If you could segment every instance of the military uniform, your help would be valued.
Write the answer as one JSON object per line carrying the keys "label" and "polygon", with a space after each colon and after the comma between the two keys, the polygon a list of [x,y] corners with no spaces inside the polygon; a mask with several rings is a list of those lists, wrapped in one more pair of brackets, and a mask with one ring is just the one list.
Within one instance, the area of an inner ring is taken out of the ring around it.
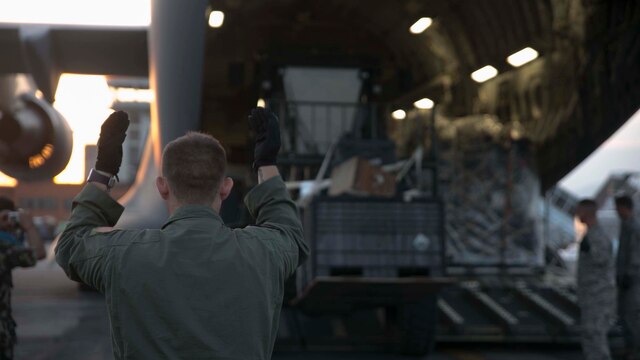
{"label": "military uniform", "polygon": [[607,334],[612,324],[614,317],[616,292],[615,292],[614,269],[612,249],[612,243],[598,224],[588,230],[580,245],[577,274],[578,300],[581,311],[581,337],[583,352],[586,360],[606,360],[611,359],[607,338]]}
{"label": "military uniform", "polygon": [[619,239],[620,241],[616,265],[616,275],[618,279],[618,310],[619,316],[623,329],[627,346],[636,359],[640,359],[640,226],[635,219],[622,220]]}
{"label": "military uniform", "polygon": [[12,317],[11,310],[11,295],[12,281],[11,270],[16,267],[30,267],[36,265],[36,258],[34,253],[31,249],[18,247],[4,243],[0,243],[0,360],[9,359],[13,359],[13,347],[16,341],[15,328],[15,323]]}
{"label": "military uniform", "polygon": [[308,247],[305,242],[296,207],[279,177],[274,177],[257,186],[247,195],[245,202],[257,225],[235,230],[226,227],[216,212],[208,206],[190,205],[178,208],[161,229],[145,230],[116,230],[104,233],[96,231],[95,227],[114,226],[124,209],[104,192],[89,183],[75,199],[71,218],[56,248],[56,259],[70,278],[91,285],[105,294],[110,319],[114,357],[120,359],[269,359],[275,342],[284,290],[284,282],[308,255]]}

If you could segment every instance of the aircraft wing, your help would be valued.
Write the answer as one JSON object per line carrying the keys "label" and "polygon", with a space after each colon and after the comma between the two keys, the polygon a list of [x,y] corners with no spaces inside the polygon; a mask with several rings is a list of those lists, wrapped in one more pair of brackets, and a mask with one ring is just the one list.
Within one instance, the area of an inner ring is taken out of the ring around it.
{"label": "aircraft wing", "polygon": [[66,72],[71,73],[117,75],[128,76],[148,76],[149,67],[148,62],[147,28],[142,27],[130,28],[106,27],[0,24],[0,48],[3,54],[0,58],[0,74],[31,73],[46,99],[52,102],[59,75]]}

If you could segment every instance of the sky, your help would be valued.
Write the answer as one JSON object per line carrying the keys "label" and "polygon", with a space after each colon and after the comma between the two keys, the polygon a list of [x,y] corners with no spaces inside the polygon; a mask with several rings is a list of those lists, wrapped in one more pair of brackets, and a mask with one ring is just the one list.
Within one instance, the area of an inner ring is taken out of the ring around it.
{"label": "sky", "polygon": [[61,24],[104,26],[148,26],[150,22],[150,0],[111,0],[107,1],[101,0],[0,0],[0,23]]}
{"label": "sky", "polygon": [[559,185],[563,188],[577,196],[582,197],[586,197],[593,196],[601,185],[606,181],[610,174],[624,172],[640,172],[640,110],[638,110],[626,123],[593,153],[571,172],[560,181]]}

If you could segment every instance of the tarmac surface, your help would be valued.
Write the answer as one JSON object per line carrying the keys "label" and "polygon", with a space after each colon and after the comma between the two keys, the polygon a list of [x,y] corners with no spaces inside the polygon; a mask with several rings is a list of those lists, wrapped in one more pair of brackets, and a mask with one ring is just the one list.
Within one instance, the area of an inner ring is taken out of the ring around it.
{"label": "tarmac surface", "polygon": [[[106,310],[102,296],[92,292],[80,291],[77,284],[67,279],[62,270],[50,258],[40,262],[36,268],[15,270],[13,300],[14,316],[18,324],[18,342],[15,355],[16,360],[51,360],[55,359],[76,360],[95,360],[112,359],[108,320]],[[573,360],[583,359],[578,347],[552,347],[543,344],[534,346],[464,345],[438,344],[435,353],[427,358],[438,360]],[[292,360],[303,359],[313,360],[328,359],[335,360],[358,359],[386,360],[395,359],[418,359],[414,357],[407,357],[386,353],[365,352],[352,350],[336,351],[295,351],[278,351],[273,355],[273,360]]]}

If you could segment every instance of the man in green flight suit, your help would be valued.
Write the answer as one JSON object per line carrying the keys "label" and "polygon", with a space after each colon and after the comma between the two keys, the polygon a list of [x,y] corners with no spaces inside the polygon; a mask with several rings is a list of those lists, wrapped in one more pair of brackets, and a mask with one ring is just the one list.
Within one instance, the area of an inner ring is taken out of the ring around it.
{"label": "man in green flight suit", "polygon": [[122,359],[270,359],[277,332],[285,281],[309,255],[296,207],[289,195],[275,165],[280,143],[278,120],[273,114],[260,107],[252,111],[249,121],[256,133],[254,164],[259,184],[245,197],[247,207],[257,225],[234,230],[225,226],[218,214],[222,202],[230,192],[234,182],[225,176],[226,158],[223,148],[214,137],[199,133],[189,133],[169,143],[163,150],[161,172],[156,181],[159,193],[169,209],[170,217],[161,229],[123,230],[113,228],[124,208],[110,197],[108,191],[121,164],[122,146],[129,121],[126,113],[116,111],[103,124],[98,145],[98,159],[84,189],[74,200],[71,217],[56,249],[57,261],[71,279],[91,285],[105,294],[110,320],[114,358]]}

